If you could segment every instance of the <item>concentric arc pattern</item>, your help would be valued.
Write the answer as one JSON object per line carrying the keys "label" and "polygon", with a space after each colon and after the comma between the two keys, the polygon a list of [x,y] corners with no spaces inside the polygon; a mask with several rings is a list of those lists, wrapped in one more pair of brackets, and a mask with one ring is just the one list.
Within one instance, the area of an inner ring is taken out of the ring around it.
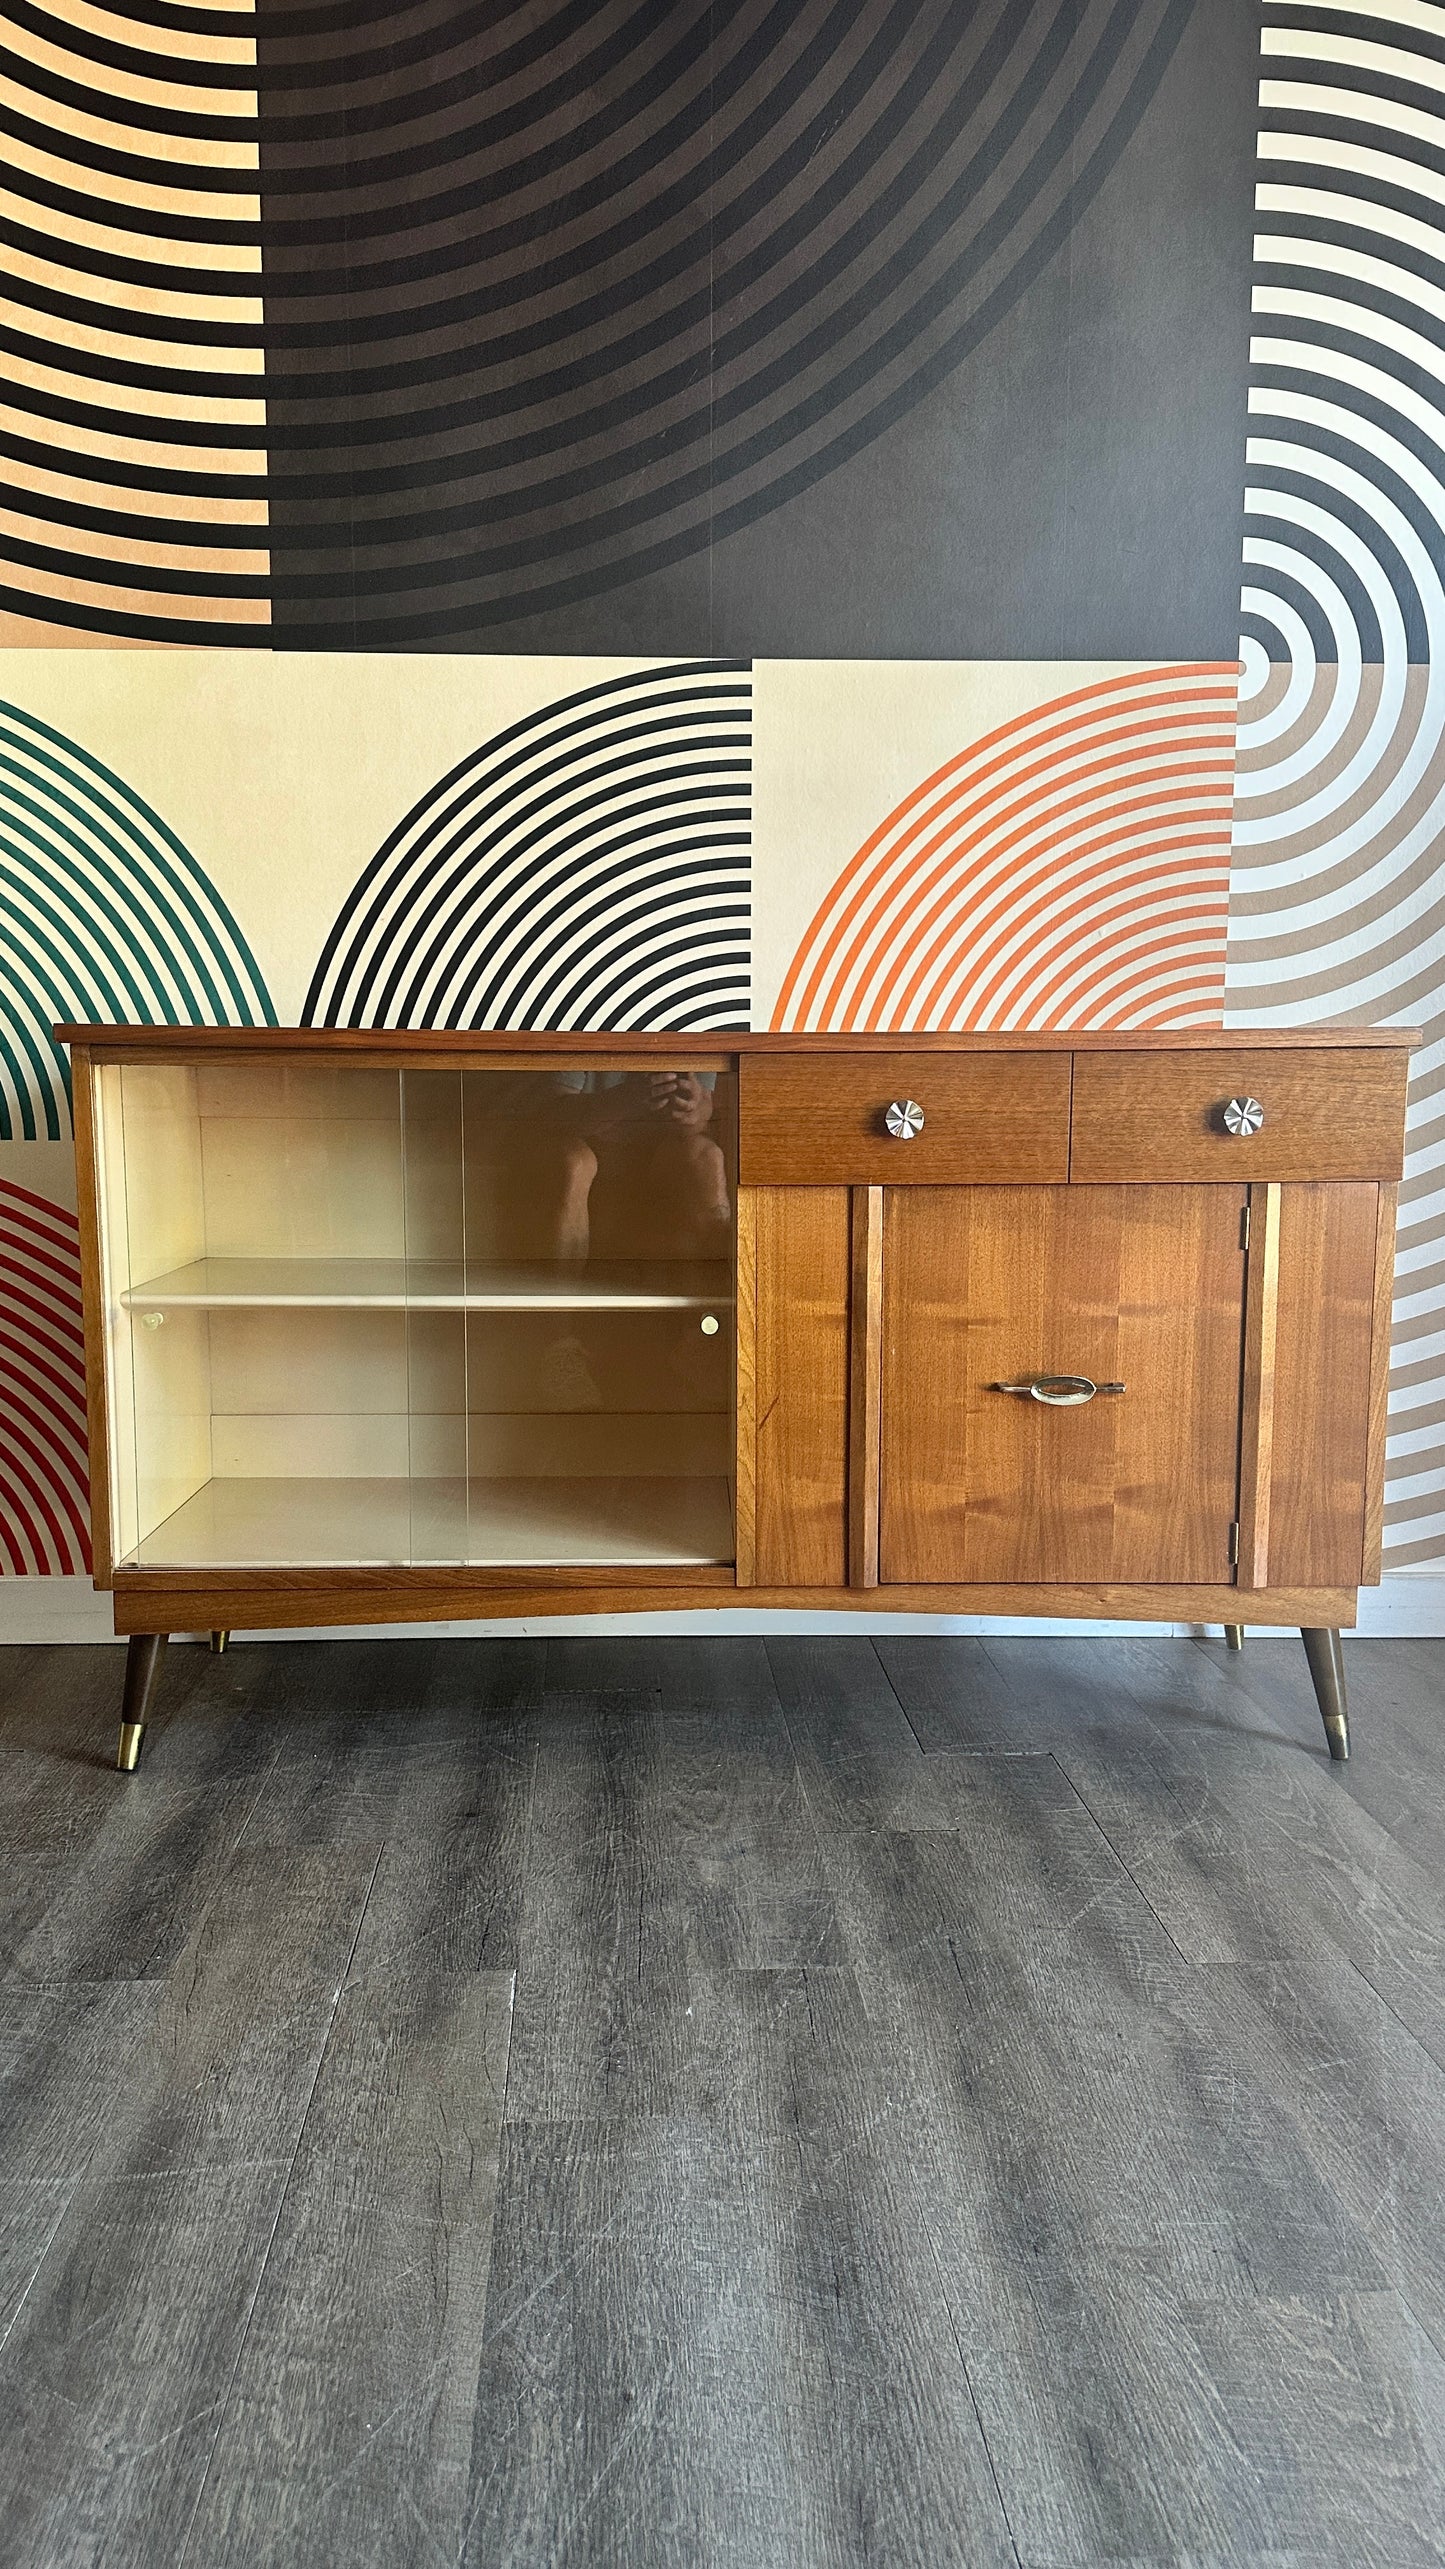
{"label": "concentric arc pattern", "polygon": [[496,735],[431,789],[391,833],[349,896],[328,937],[304,1005],[306,1024],[624,1030],[738,1030],[749,1023],[751,682],[746,662],[646,668],[552,702]]}
{"label": "concentric arc pattern", "polygon": [[1160,667],[1103,680],[1047,702],[989,733],[920,784],[873,832],[831,888],[791,963],[772,1019],[776,1028],[843,1031],[1217,1025],[1222,1007],[1236,679],[1232,663]]}
{"label": "concentric arc pattern", "polygon": [[70,1211],[0,1177],[0,1575],[81,1575],[91,1569],[86,1398],[77,1223]]}
{"label": "concentric arc pattern", "polygon": [[255,10],[252,0],[210,0],[203,10],[120,0],[64,8],[0,0],[0,128],[6,138],[0,188],[0,333],[5,379],[0,395],[0,634],[11,640],[266,641],[270,616]]}
{"label": "concentric arc pattern", "polygon": [[1228,965],[1228,1015],[1236,1022],[1391,1021],[1421,1024],[1425,1044],[1413,1067],[1407,1169],[1401,1197],[1386,1515],[1387,1564],[1398,1570],[1445,1556],[1445,1004],[1445,891],[1438,858],[1445,821],[1445,7],[1418,0],[1382,9],[1269,0],[1264,36],[1240,741]]}
{"label": "concentric arc pattern", "polygon": [[275,617],[293,641],[402,644],[484,633],[666,568],[778,507],[878,438],[979,346],[1054,255],[1112,170],[1163,77],[1194,0],[897,0],[710,8],[701,0],[512,9],[349,13],[344,49],[334,8],[293,11],[262,1],[257,21]]}
{"label": "concentric arc pattern", "polygon": [[0,703],[0,1140],[61,1138],[70,1128],[68,1061],[51,1033],[56,1021],[274,1025],[274,1009],[249,947],[227,906],[181,842],[132,789],[80,746],[17,706]]}

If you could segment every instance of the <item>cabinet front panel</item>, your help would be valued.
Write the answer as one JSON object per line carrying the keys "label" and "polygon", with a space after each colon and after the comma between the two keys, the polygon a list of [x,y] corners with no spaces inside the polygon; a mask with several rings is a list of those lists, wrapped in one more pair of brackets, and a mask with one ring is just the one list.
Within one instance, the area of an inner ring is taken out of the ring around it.
{"label": "cabinet front panel", "polygon": [[[840,1050],[837,1055],[743,1057],[740,1067],[740,1174],[743,1183],[761,1185],[928,1185],[1062,1179],[1068,1174],[1070,1058],[1066,1053],[945,1056],[907,1052],[865,1056]],[[906,1139],[890,1134],[885,1117],[894,1102],[922,1109],[922,1128]]]}
{"label": "cabinet front panel", "polygon": [[112,1322],[109,1433],[121,1567],[207,1571],[320,1569],[717,1570],[733,1561],[732,1313],[735,1086],[728,1071],[694,1082],[681,1064],[632,1074],[360,1068],[262,1058],[251,1061],[121,1065],[101,1072],[107,1161],[99,1196]]}
{"label": "cabinet front panel", "polygon": [[[1230,1538],[1236,1507],[1243,1298],[1242,1187],[1019,1188],[889,1193],[885,1208],[881,1538],[882,1582],[1231,1582]],[[1055,1407],[993,1386],[1051,1373],[1125,1384],[1078,1407]]]}
{"label": "cabinet front panel", "polygon": [[1278,1307],[1274,1386],[1269,1573],[1271,1584],[1357,1584],[1361,1578],[1367,1480],[1371,1345],[1378,1189],[1368,1183],[1286,1187],[1281,1192]]}
{"label": "cabinet front panel", "polygon": [[847,1453],[849,1376],[850,1196],[846,1189],[763,1189],[751,1198],[755,1291],[753,1415],[756,1421],[755,1578],[759,1585],[842,1586],[847,1578]]}
{"label": "cabinet front panel", "polygon": [[[1075,1181],[1197,1179],[1228,1182],[1400,1177],[1408,1056],[1393,1051],[1253,1050],[1247,1042],[1238,1049],[1171,1053],[1081,1052],[1075,1059],[1070,1173]],[[1233,1101],[1262,1111],[1256,1129],[1232,1132],[1225,1116]]]}

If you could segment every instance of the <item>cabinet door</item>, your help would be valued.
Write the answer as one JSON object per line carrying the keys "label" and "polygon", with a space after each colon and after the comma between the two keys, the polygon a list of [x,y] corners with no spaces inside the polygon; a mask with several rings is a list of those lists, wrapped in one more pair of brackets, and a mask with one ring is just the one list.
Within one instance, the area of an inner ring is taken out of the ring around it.
{"label": "cabinet door", "polygon": [[[880,1563],[882,1582],[1231,1583],[1231,1530],[1236,1514],[1244,1275],[1242,1187],[1118,1186],[890,1190],[885,1209]],[[1049,1372],[1125,1384],[1078,1407],[1052,1407],[993,1387]]]}

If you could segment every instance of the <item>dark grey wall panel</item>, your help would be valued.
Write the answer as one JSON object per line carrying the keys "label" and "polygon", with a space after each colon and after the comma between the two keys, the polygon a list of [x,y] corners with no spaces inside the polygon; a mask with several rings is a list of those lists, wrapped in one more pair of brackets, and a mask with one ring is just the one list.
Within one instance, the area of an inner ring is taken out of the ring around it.
{"label": "dark grey wall panel", "polygon": [[1258,42],[1255,8],[1238,0],[1200,0],[1148,111],[1108,181],[1038,279],[966,362],[887,436],[778,515],[718,546],[713,566],[716,648],[769,655],[979,658],[1233,658],[1238,632]]}
{"label": "dark grey wall panel", "polygon": [[[1233,650],[1248,295],[1256,14],[1240,0],[853,0],[493,9],[453,0],[406,12],[261,2],[260,110],[274,638],[303,646],[1028,656]],[[1168,636],[1139,632],[1140,590],[1173,602]]]}

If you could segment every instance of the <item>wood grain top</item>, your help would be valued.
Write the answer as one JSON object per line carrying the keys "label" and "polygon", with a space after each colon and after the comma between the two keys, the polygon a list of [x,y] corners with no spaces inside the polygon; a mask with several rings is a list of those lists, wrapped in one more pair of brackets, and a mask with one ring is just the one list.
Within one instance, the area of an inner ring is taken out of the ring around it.
{"label": "wood grain top", "polygon": [[1124,1031],[1049,1030],[980,1032],[786,1033],[763,1031],[702,1035],[645,1032],[624,1034],[477,1030],[57,1024],[57,1040],[114,1058],[178,1059],[280,1055],[452,1062],[461,1056],[482,1060],[494,1054],[529,1060],[561,1056],[622,1061],[656,1059],[713,1065],[747,1054],[820,1054],[1018,1052],[1159,1052],[1258,1049],[1418,1048],[1419,1029],[1360,1025]]}

